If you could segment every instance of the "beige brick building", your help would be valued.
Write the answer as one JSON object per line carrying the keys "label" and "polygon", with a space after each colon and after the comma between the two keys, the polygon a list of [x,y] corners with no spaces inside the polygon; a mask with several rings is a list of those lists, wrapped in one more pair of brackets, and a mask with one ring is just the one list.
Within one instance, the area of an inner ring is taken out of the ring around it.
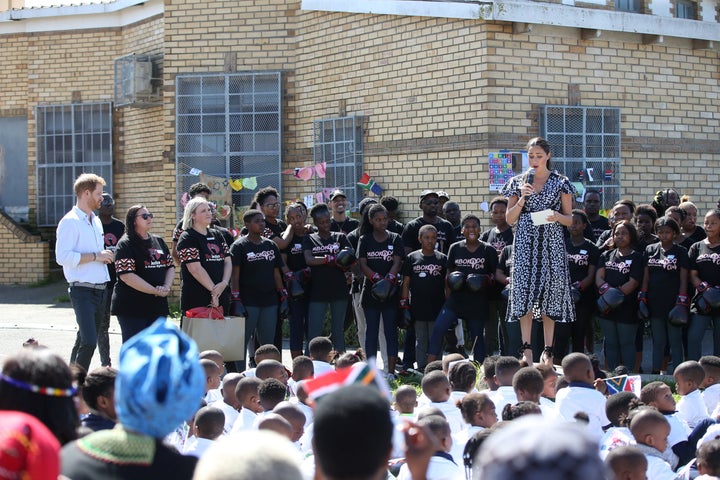
{"label": "beige brick building", "polygon": [[[602,188],[607,206],[620,196],[648,204],[657,189],[671,187],[691,196],[702,213],[717,204],[720,160],[720,26],[717,0],[528,1],[496,0],[488,2],[277,0],[246,2],[167,0],[118,0],[113,3],[34,8],[31,1],[0,0],[0,145],[7,148],[18,141],[26,155],[0,156],[0,205],[45,240],[8,221],[0,222],[0,282],[30,283],[48,274],[39,264],[26,267],[41,274],[7,275],[19,269],[12,262],[22,245],[49,252],[54,226],[71,198],[72,178],[86,168],[110,176],[119,218],[131,204],[143,203],[156,214],[155,232],[169,239],[182,191],[195,180],[189,168],[231,178],[258,177],[259,187],[271,183],[281,188],[284,199],[301,198],[338,185],[361,195],[353,186],[364,170],[401,203],[404,221],[418,215],[416,196],[423,188],[445,189],[464,211],[482,214],[479,204],[492,198],[488,153],[504,150],[519,152],[530,137],[542,134],[552,140],[556,167],[587,188]],[[145,98],[131,75],[130,90],[139,95],[123,107],[116,101],[116,59],[131,54],[153,63],[152,95]],[[304,182],[280,172],[317,163],[327,161],[328,177]],[[233,203],[247,206],[252,190],[234,193]],[[8,187],[26,187],[11,196]],[[114,102],[110,109],[90,107]]]}

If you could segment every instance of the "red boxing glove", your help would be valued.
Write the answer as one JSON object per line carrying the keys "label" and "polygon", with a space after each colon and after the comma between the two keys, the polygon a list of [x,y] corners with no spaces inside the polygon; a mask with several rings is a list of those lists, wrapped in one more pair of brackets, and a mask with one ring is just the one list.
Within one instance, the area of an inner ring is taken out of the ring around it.
{"label": "red boxing glove", "polygon": [[240,299],[240,292],[238,291],[232,291],[231,294],[231,298],[234,300]]}
{"label": "red boxing glove", "polygon": [[611,288],[609,284],[606,282],[605,281],[598,289],[598,293],[599,295],[603,295],[605,292]]}
{"label": "red boxing glove", "polygon": [[376,283],[384,278],[381,275],[375,271],[371,277],[371,279],[372,283]]}
{"label": "red boxing glove", "polygon": [[410,305],[409,300],[408,298],[401,298],[399,303],[400,309],[407,310],[405,309],[410,309]]}
{"label": "red boxing glove", "polygon": [[284,273],[284,277],[287,284],[288,282],[288,284],[294,280],[294,276],[292,271],[287,271],[289,272]]}
{"label": "red boxing glove", "polygon": [[384,277],[393,285],[395,285],[397,282],[397,275],[390,273],[389,273]]}
{"label": "red boxing glove", "polygon": [[585,287],[583,287],[581,282],[579,281],[575,281],[577,282],[573,282],[571,286],[575,288],[580,292],[583,292],[585,289]]}
{"label": "red boxing glove", "polygon": [[690,304],[690,301],[689,297],[685,294],[678,294],[676,298],[676,305],[683,306],[689,308]]}
{"label": "red boxing glove", "polygon": [[696,288],[696,290],[701,293],[705,292],[710,286],[708,282],[702,281]]}
{"label": "red boxing glove", "polygon": [[324,260],[324,264],[328,265],[329,264],[335,264],[335,256],[331,255],[325,255]]}

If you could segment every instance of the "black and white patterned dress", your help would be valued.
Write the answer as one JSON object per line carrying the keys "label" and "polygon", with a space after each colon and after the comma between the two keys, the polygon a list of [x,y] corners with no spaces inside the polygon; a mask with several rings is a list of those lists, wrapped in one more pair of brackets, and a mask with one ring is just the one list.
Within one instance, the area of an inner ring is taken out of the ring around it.
{"label": "black and white patterned dress", "polygon": [[[532,223],[531,213],[547,209],[561,211],[561,194],[575,194],[575,189],[567,178],[553,170],[540,192],[527,196],[524,208],[519,217],[515,230],[513,254],[512,288],[507,311],[507,321],[515,321],[532,310],[535,317],[544,314],[557,322],[570,322],[575,320],[575,311],[569,288],[569,273],[562,224],[555,222],[537,226]],[[525,174],[514,177],[507,182],[501,192],[504,197],[521,196],[520,187],[525,183]]]}

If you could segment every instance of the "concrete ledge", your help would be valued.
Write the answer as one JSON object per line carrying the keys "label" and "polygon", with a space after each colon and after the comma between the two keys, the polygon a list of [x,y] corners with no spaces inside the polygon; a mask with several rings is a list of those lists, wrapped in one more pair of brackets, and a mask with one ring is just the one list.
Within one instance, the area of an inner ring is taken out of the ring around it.
{"label": "concrete ledge", "polygon": [[5,211],[0,210],[0,225],[4,226],[13,233],[15,237],[26,243],[39,243],[43,241],[39,235],[34,235],[29,232],[4,212]]}

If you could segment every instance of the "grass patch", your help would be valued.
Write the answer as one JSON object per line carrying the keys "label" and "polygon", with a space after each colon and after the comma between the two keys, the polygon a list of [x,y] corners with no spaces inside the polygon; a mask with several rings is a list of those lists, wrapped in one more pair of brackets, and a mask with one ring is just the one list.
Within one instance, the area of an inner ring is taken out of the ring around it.
{"label": "grass patch", "polygon": [[28,285],[27,286],[27,287],[32,289],[47,286],[53,284],[57,282],[57,279],[55,279],[49,276],[43,279],[41,279]]}
{"label": "grass patch", "polygon": [[65,294],[58,296],[53,298],[53,303],[57,303],[55,304],[62,303],[70,303],[70,299],[69,295]]}

